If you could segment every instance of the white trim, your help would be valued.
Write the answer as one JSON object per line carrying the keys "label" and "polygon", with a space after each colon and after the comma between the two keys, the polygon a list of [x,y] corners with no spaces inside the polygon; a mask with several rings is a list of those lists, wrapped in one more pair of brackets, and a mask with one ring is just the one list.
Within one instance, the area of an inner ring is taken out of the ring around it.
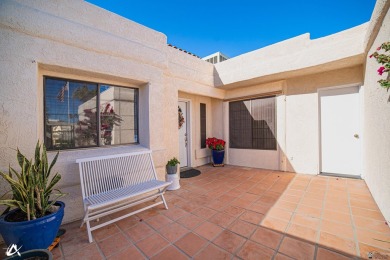
{"label": "white trim", "polygon": [[[192,167],[192,130],[191,132],[192,126],[192,99],[180,98],[179,97],[178,102],[184,102],[186,103],[187,119],[186,125],[187,139],[187,166],[185,167]],[[188,119],[189,117],[189,121]]]}
{"label": "white trim", "polygon": [[365,161],[363,158],[364,149],[363,151],[364,145],[365,134],[364,131],[364,119],[365,121],[364,114],[364,88],[362,83],[360,86],[359,84],[359,109],[360,109],[359,113],[360,117],[359,116],[360,124],[360,137],[359,137],[361,140],[360,146],[361,152],[361,174],[360,176],[363,180],[365,177],[364,170],[365,165]]}

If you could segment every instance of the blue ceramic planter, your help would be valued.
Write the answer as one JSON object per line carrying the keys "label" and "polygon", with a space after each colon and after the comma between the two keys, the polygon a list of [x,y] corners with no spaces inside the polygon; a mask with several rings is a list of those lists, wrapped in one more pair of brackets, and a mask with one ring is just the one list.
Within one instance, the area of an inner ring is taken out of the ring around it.
{"label": "blue ceramic planter", "polygon": [[65,204],[57,200],[56,205],[60,206],[60,209],[56,212],[46,216],[33,220],[29,221],[15,222],[10,222],[6,221],[8,215],[17,210],[17,209],[11,211],[5,215],[0,218],[0,232],[7,246],[12,244],[16,244],[17,248],[21,247],[20,252],[35,249],[47,249],[51,244],[54,240],[56,236],[62,221],[64,214],[64,210]]}
{"label": "blue ceramic planter", "polygon": [[219,165],[219,164],[223,164],[224,159],[224,155],[225,151],[223,150],[212,150],[212,153],[213,163]]}

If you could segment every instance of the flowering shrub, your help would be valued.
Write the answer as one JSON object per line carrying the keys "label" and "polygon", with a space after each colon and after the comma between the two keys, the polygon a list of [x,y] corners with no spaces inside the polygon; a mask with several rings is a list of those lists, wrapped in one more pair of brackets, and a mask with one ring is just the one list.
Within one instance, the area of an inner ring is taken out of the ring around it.
{"label": "flowering shrub", "polygon": [[[78,123],[79,127],[76,128],[75,132],[77,133],[76,137],[76,141],[79,146],[93,145],[98,143],[98,134],[96,130],[98,123],[96,113],[96,111],[92,109],[84,109],[84,120],[80,120]],[[114,126],[119,126],[123,120],[119,115],[115,113],[113,106],[111,106],[109,102],[101,110],[100,114],[100,118],[101,128],[100,126],[101,134],[101,139],[104,143],[104,145],[112,145],[112,132]]]}
{"label": "flowering shrub", "polygon": [[226,142],[224,140],[213,137],[214,138],[207,138],[206,142],[206,146],[213,150],[224,150],[224,149]]}
{"label": "flowering shrub", "polygon": [[119,115],[114,112],[114,107],[109,104],[111,103],[107,103],[104,109],[100,112],[101,128],[101,134],[105,145],[111,145],[112,141],[112,133],[114,126],[120,126],[120,124],[123,120],[122,119]]}
{"label": "flowering shrub", "polygon": [[[388,74],[387,75],[386,79],[380,79],[378,82],[381,86],[387,89],[387,91],[389,90],[390,86],[390,73],[389,75],[390,67],[390,56],[386,53],[390,51],[390,42],[386,42],[376,49],[378,50],[376,51],[369,56],[370,58],[374,57],[379,64],[383,65],[382,67],[381,65],[377,71],[380,76],[384,75],[382,74],[387,72]],[[379,53],[377,52],[384,49],[384,53]]]}

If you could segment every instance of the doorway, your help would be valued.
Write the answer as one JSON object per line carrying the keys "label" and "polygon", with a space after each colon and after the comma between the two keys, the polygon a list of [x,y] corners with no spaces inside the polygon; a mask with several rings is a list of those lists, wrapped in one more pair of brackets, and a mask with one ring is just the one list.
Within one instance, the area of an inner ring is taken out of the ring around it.
{"label": "doorway", "polygon": [[181,168],[190,166],[190,136],[189,134],[190,120],[189,106],[190,102],[188,101],[179,101],[178,104],[178,114],[179,136],[179,156],[180,166]]}
{"label": "doorway", "polygon": [[347,87],[323,90],[319,91],[320,103],[320,128],[321,132],[320,136],[321,144],[321,165],[320,170],[321,174],[330,175],[334,175],[346,177],[360,177],[362,165],[361,160],[361,130],[360,132],[361,121],[360,99],[359,92],[360,89],[357,85],[352,87]]}

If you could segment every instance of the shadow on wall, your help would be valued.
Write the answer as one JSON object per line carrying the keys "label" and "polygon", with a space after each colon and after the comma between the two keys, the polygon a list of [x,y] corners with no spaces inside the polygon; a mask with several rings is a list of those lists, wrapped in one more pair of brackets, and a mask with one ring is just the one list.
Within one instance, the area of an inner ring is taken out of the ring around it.
{"label": "shadow on wall", "polygon": [[223,83],[220,77],[218,72],[213,65],[213,72],[214,86],[223,86]]}
{"label": "shadow on wall", "polygon": [[[318,91],[319,89],[351,85],[360,85],[363,80],[363,67],[359,65],[354,67],[341,69],[304,76],[286,79],[286,84],[283,91],[286,98],[285,109],[285,115],[278,119],[284,120],[286,125],[282,124],[281,127],[285,129],[285,135],[279,137],[278,144],[278,149],[280,152],[280,169],[303,173],[317,174],[320,154],[319,147],[319,116]],[[272,127],[266,122],[265,127],[260,127],[247,131],[243,131],[237,136],[244,136],[244,142],[247,138],[251,144],[253,133],[262,133],[258,136],[269,136],[271,141],[276,134]],[[265,126],[261,123],[255,124],[251,121],[256,121],[255,115],[245,114],[245,109],[241,109],[236,125],[247,124],[250,129],[252,125]],[[234,126],[229,126],[230,131],[235,131]],[[230,102],[229,105],[232,104],[237,102]],[[214,78],[218,81],[218,76]],[[239,140],[242,143],[243,138]],[[229,117],[229,121],[233,120]],[[264,87],[268,86],[265,83]],[[260,84],[259,89],[262,89]],[[246,148],[251,150],[251,147]],[[278,115],[281,115],[279,111]]]}

